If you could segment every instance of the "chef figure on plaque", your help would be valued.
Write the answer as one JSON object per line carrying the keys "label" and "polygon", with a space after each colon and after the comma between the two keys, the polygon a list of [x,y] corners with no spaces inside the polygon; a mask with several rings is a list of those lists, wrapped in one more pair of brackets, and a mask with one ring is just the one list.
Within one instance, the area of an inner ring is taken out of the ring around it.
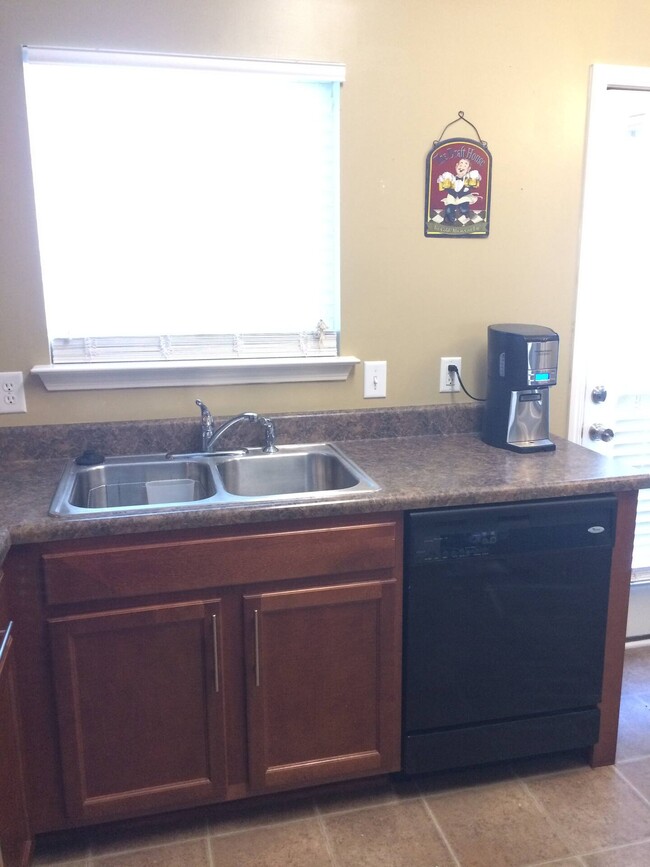
{"label": "chef figure on plaque", "polygon": [[448,171],[441,174],[437,180],[439,191],[448,191],[442,201],[445,206],[444,215],[445,223],[452,224],[457,221],[463,224],[469,220],[470,206],[475,204],[480,197],[475,191],[481,180],[481,176],[477,169],[472,169],[470,161],[465,158],[460,158],[456,164],[455,169],[455,175]]}

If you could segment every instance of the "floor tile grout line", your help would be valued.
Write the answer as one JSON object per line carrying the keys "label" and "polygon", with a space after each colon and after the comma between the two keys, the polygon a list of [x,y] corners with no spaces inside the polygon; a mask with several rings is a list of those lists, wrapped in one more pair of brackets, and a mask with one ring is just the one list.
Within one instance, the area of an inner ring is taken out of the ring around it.
{"label": "floor tile grout line", "polygon": [[[93,859],[97,858],[129,854],[136,852],[191,842],[202,839],[208,839],[208,821],[206,817],[204,821],[203,831],[185,835],[181,834],[179,837],[161,842],[159,836],[152,842],[142,845],[133,845],[102,852],[95,851],[92,838],[88,840],[88,852],[87,857],[90,867]],[[164,834],[164,827],[161,832]]]}
{"label": "floor tile grout line", "polygon": [[525,782],[529,779],[540,780],[564,775],[568,775],[577,771],[587,770],[590,767],[587,765],[577,765],[572,767],[560,768],[553,770],[537,772],[533,771],[523,774],[517,771],[513,765],[513,773],[516,779]]}
{"label": "floor tile grout line", "polygon": [[[485,781],[458,785],[446,789],[442,789],[429,792],[425,791],[420,783],[416,779],[416,784],[418,788],[420,795],[425,797],[434,798],[444,797],[452,793],[467,791],[474,789],[488,790],[501,784],[505,781],[501,779],[496,779],[492,781]],[[516,777],[511,773],[511,779],[516,779]]]}
{"label": "floor tile grout line", "polygon": [[348,813],[354,813],[365,810],[394,805],[411,800],[415,800],[420,796],[418,794],[401,797],[396,795],[387,800],[375,803],[366,803],[361,805],[338,810],[337,809],[322,811],[322,816],[337,816],[344,815]]}
{"label": "floor tile grout line", "polygon": [[[326,826],[325,818],[320,809],[316,800],[314,806],[317,820],[325,841],[326,848],[332,864],[332,867],[341,867],[340,861],[338,858],[328,830]],[[329,813],[326,815],[337,815],[335,814]]]}
{"label": "floor tile grout line", "polygon": [[650,753],[644,753],[638,755],[626,757],[624,758],[616,759],[616,765],[623,765],[628,764],[639,761],[646,760],[650,757]]}
{"label": "floor tile grout line", "polygon": [[[584,863],[584,857],[595,854],[599,854],[612,851],[616,851],[634,846],[640,843],[650,842],[650,837],[646,837],[616,846],[601,847],[580,852],[572,852],[568,857],[578,858],[583,865]],[[561,829],[546,810],[535,794],[530,790],[526,783],[522,780],[528,791],[531,797],[537,804],[543,814],[565,842],[570,850],[569,842],[562,832]],[[643,796],[635,788],[627,779],[623,778],[625,783],[629,785],[650,808],[650,801]],[[541,864],[532,865],[532,867],[542,867],[546,863],[552,864],[554,862],[541,862]],[[612,766],[615,773],[618,773],[616,766]]]}
{"label": "floor tile grout line", "polygon": [[426,812],[430,818],[436,830],[448,852],[457,867],[462,867],[462,864],[451,844],[447,836],[444,832],[432,808],[427,801],[426,797],[421,793],[420,799]]}
{"label": "floor tile grout line", "polygon": [[616,775],[620,777],[645,804],[650,808],[650,799],[641,792],[625,775],[623,771],[618,768],[614,764],[613,768]]}
{"label": "floor tile grout line", "polygon": [[535,862],[520,866],[523,867],[553,867],[553,865],[566,863],[567,860],[575,860],[585,867],[585,863],[583,859],[580,855],[570,855],[540,862]]}
{"label": "floor tile grout line", "polygon": [[553,818],[544,806],[540,799],[533,792],[525,779],[518,779],[518,783],[521,785],[540,813],[546,820],[566,847],[569,853],[566,857],[579,857],[580,853],[575,851],[568,836],[564,832],[560,825]]}
{"label": "floor tile grout line", "polygon": [[603,847],[583,852],[579,855],[573,856],[583,859],[595,855],[606,854],[612,852],[617,852],[632,848],[641,844],[650,843],[650,836],[642,838],[615,846],[611,846]]}
{"label": "floor tile grout line", "polygon": [[312,816],[302,816],[298,818],[274,821],[267,822],[253,825],[249,825],[241,828],[233,829],[219,833],[208,833],[208,839],[229,837],[260,830],[266,830],[277,827],[283,827],[289,825],[296,824],[316,818],[313,814]]}
{"label": "floor tile grout line", "polygon": [[[209,838],[205,835],[179,840],[154,843],[146,846],[118,849],[101,853],[95,853],[88,856],[87,863],[87,867],[94,867],[96,861],[100,859],[116,859],[123,856],[129,856],[134,854],[147,852],[158,849],[169,849],[189,843],[194,843],[202,841],[209,846]],[[60,867],[66,867],[65,863]],[[114,863],[118,865],[119,861]]]}
{"label": "floor tile grout line", "polygon": [[[206,851],[208,867],[215,867],[213,858],[212,853],[212,847],[210,842],[210,838],[206,832],[205,843]],[[206,826],[207,824],[207,818],[206,820]]]}

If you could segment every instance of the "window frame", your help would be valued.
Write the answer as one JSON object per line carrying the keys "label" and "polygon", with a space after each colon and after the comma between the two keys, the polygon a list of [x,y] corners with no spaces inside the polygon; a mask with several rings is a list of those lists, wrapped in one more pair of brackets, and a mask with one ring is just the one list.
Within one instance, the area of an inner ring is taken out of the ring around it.
{"label": "window frame", "polygon": [[[66,390],[166,386],[196,384],[231,384],[333,380],[345,380],[359,361],[355,356],[340,356],[338,348],[331,352],[331,335],[330,352],[322,355],[312,352],[301,355],[256,356],[203,358],[196,356],[188,358],[163,358],[143,361],[77,358],[51,360],[49,364],[35,365],[31,372],[40,377],[47,390]],[[148,54],[139,52],[97,51],[86,49],[66,49],[23,46],[23,57],[26,62],[50,62],[54,60],[82,60],[92,54],[93,62],[119,63],[126,62],[132,65],[153,65],[245,72],[250,71],[292,76],[302,81],[323,81],[342,83],[345,79],[345,67],[341,64],[288,61]],[[51,353],[56,339],[48,333],[48,345]]]}

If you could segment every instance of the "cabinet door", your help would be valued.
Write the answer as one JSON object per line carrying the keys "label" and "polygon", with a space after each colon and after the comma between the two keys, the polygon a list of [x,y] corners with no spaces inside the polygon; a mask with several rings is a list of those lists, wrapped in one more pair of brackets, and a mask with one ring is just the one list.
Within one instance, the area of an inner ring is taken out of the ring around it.
{"label": "cabinet door", "polygon": [[23,784],[23,775],[14,673],[13,650],[10,624],[8,629],[0,632],[0,865],[7,867],[22,867],[28,863],[29,852],[31,848]]}
{"label": "cabinet door", "polygon": [[371,581],[363,583],[244,596],[249,727],[249,776],[253,790],[282,788],[399,770],[401,655],[399,645],[399,613],[395,581]]}
{"label": "cabinet door", "polygon": [[222,798],[225,791],[225,753],[221,640],[221,603],[216,600],[71,616],[50,620],[66,805],[69,817],[98,818]]}

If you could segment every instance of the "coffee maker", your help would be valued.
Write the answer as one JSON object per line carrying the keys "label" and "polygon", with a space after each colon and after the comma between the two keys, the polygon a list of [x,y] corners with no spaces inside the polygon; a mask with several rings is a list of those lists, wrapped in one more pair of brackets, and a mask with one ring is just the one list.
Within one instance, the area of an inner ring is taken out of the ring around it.
{"label": "coffee maker", "polygon": [[488,368],[486,405],[482,439],[488,444],[521,453],[555,450],[555,445],[549,438],[549,387],[556,384],[559,347],[559,335],[551,329],[543,326],[520,324],[497,324],[488,326]]}

